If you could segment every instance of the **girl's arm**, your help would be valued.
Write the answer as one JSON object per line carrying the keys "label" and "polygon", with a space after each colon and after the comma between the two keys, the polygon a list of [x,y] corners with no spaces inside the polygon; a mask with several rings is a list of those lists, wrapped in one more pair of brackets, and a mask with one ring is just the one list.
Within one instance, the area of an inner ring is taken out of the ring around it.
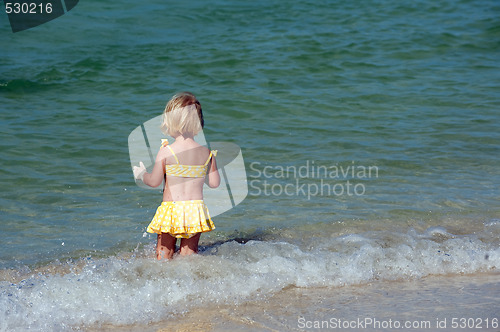
{"label": "girl's arm", "polygon": [[165,157],[163,152],[161,148],[157,155],[153,170],[151,173],[147,173],[146,169],[143,163],[141,161],[139,167],[134,166],[134,174],[137,179],[141,179],[145,184],[152,187],[156,187],[160,185],[164,178],[164,163]]}
{"label": "girl's arm", "polygon": [[220,176],[217,167],[215,156],[212,156],[211,161],[209,168],[208,175],[208,181],[207,183],[210,188],[217,188],[220,184]]}

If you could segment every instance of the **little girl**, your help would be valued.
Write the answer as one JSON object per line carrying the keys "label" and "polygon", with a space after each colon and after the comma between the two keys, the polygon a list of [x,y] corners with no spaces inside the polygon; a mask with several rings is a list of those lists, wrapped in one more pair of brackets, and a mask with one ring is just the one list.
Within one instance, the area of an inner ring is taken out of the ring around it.
{"label": "little girl", "polygon": [[194,141],[194,136],[203,128],[204,123],[201,105],[194,95],[188,92],[183,92],[173,96],[167,104],[164,113],[161,127],[163,132],[176,139],[170,146],[167,140],[162,140],[162,145],[157,155],[152,173],[147,173],[144,164],[140,161],[140,167],[134,166],[133,172],[136,179],[140,179],[147,185],[157,188],[165,178],[165,184],[163,194],[163,200],[147,229],[148,233],[157,233],[156,255],[159,260],[163,257],[171,259],[175,253],[176,241],[180,237],[180,255],[189,255],[198,252],[198,244],[201,233],[210,231],[215,228],[203,199],[203,185],[208,174],[207,185],[212,188],[219,187],[220,179],[215,158],[217,151],[212,151]]}

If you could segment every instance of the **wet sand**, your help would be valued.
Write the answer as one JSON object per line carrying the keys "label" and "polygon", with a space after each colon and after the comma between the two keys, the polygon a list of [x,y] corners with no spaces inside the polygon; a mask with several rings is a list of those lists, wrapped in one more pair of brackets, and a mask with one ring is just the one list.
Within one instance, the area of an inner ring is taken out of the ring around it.
{"label": "wet sand", "polygon": [[102,326],[95,330],[130,331],[309,331],[343,330],[356,331],[388,331],[392,330],[419,331],[455,331],[459,330],[500,331],[500,272],[458,276],[430,276],[425,278],[407,281],[378,281],[368,284],[335,288],[302,288],[290,287],[264,299],[254,300],[237,305],[216,305],[192,308],[189,312],[169,318],[161,322],[138,326]]}

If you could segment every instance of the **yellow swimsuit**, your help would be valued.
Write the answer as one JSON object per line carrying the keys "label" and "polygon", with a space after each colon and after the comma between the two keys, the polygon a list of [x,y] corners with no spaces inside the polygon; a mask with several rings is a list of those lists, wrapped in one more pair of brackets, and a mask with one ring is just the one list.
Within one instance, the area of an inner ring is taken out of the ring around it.
{"label": "yellow swimsuit", "polygon": [[[152,220],[147,229],[147,232],[160,234],[167,233],[177,238],[190,238],[200,232],[207,232],[216,229],[210,217],[208,209],[203,200],[190,200],[188,201],[163,201],[157,210]],[[176,160],[178,164],[168,165],[165,166],[165,174],[172,176],[187,177],[203,177],[207,174],[208,164],[212,157],[217,155],[217,150],[212,150],[206,162],[202,165],[181,165],[176,155],[168,144],[168,140],[162,140],[162,147],[168,147]]]}

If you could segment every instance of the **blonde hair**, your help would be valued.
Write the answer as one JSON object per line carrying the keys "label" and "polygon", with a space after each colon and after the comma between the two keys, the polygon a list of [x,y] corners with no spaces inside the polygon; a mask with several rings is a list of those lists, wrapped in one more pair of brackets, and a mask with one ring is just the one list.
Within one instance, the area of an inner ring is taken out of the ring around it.
{"label": "blonde hair", "polygon": [[204,126],[204,121],[200,102],[196,98],[191,92],[182,92],[176,94],[170,99],[165,108],[163,115],[163,120],[161,126],[162,131],[166,134],[175,137],[186,134],[195,136]]}

